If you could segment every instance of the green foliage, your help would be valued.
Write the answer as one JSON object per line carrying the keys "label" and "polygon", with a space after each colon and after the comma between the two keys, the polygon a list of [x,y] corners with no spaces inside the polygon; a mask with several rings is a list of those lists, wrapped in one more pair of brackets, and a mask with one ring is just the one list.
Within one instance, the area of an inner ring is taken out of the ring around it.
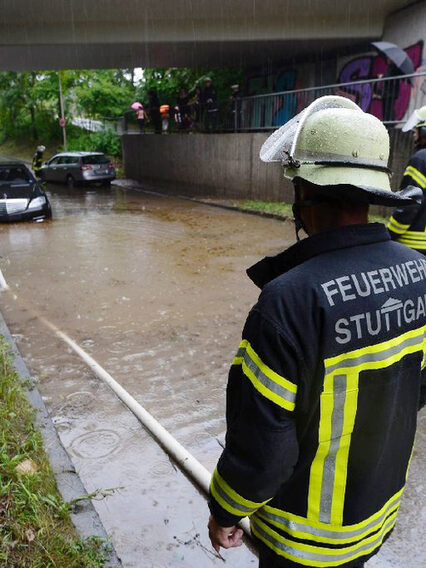
{"label": "green foliage", "polygon": [[135,97],[135,88],[129,75],[120,70],[110,70],[88,71],[80,71],[78,80],[73,89],[72,97],[76,107],[83,116],[87,116],[92,118],[115,117],[122,115],[125,110],[129,108]]}
{"label": "green foliage", "polygon": [[230,85],[236,82],[242,82],[242,70],[238,68],[202,68],[198,69],[180,68],[162,69],[145,69],[141,80],[136,86],[132,70],[80,70],[25,72],[0,72],[0,142],[11,141],[18,144],[31,141],[35,146],[41,143],[48,146],[58,146],[61,142],[62,133],[58,123],[60,114],[59,91],[59,77],[61,78],[64,102],[65,115],[67,119],[67,136],[70,149],[74,148],[103,151],[113,156],[118,156],[120,152],[119,140],[113,132],[107,131],[101,134],[85,133],[71,126],[72,117],[82,117],[96,119],[112,118],[121,116],[127,111],[131,112],[131,105],[136,99],[147,103],[147,91],[152,88],[157,89],[161,103],[175,104],[180,88],[185,87],[192,93],[198,84],[202,84],[205,77],[210,76],[216,89],[219,101],[227,101],[230,96]]}
{"label": "green foliage", "polygon": [[110,129],[104,131],[92,133],[76,128],[74,128],[68,142],[68,150],[79,151],[98,151],[103,152],[109,156],[116,157],[121,157],[121,144],[119,135]]}
{"label": "green foliage", "polygon": [[[63,501],[57,490],[55,481],[43,448],[41,435],[33,425],[34,414],[25,396],[19,378],[14,371],[9,358],[6,344],[0,338],[0,422],[2,426],[0,433],[0,566],[7,568],[46,568],[62,566],[69,568],[99,568],[105,564],[108,546],[103,540],[93,537],[84,541],[77,537],[69,518],[69,510],[72,505]],[[25,460],[31,460],[33,467],[31,473],[20,473],[16,467]]]}
{"label": "green foliage", "polygon": [[216,90],[219,100],[228,100],[231,94],[230,85],[243,82],[243,72],[242,68],[201,68],[197,69],[183,68],[167,68],[145,69],[140,83],[137,90],[138,99],[142,102],[147,102],[147,94],[150,89],[154,89],[158,92],[161,103],[174,104],[177,98],[179,90],[184,86],[188,91],[193,92],[198,85],[203,86],[205,77],[211,77]]}

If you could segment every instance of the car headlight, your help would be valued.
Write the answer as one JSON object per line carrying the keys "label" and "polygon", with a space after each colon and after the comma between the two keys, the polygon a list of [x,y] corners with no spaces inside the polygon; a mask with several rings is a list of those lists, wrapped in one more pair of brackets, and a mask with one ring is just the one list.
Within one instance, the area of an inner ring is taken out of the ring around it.
{"label": "car headlight", "polygon": [[44,196],[40,196],[31,200],[28,206],[28,210],[30,210],[41,209],[46,203],[46,199]]}

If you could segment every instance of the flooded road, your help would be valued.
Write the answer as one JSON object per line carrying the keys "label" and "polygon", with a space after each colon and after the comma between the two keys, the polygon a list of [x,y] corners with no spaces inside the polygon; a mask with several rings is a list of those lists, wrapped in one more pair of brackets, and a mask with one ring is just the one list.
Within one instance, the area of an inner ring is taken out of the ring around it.
{"label": "flooded road", "polygon": [[[1,267],[13,294],[1,296],[1,308],[44,398],[63,443],[70,454],[88,492],[113,488],[113,494],[94,503],[125,567],[158,568],[173,566],[200,568],[227,565],[238,568],[257,567],[256,556],[246,547],[222,553],[223,559],[217,558],[209,545],[206,528],[208,513],[205,499],[178,469],[122,403],[84,364],[25,307],[40,312],[86,350],[208,469],[212,470],[222,449],[218,441],[225,431],[224,404],[228,368],[240,340],[242,325],[259,292],[244,274],[246,268],[266,254],[276,253],[294,241],[293,224],[118,188],[85,190],[51,186],[49,192],[55,217],[50,223],[0,225]],[[416,450],[411,473],[416,483],[408,490],[397,532],[380,556],[367,565],[385,568],[404,557],[405,567],[418,566],[415,545],[420,535],[413,527],[421,514],[422,452]],[[419,433],[418,448],[426,448],[424,429]],[[407,539],[412,542],[413,557],[407,549]]]}

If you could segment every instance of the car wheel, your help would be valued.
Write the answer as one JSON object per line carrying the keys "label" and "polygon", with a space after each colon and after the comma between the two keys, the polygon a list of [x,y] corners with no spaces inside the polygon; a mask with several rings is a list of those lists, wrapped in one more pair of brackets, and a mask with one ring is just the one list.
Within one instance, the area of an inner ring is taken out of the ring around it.
{"label": "car wheel", "polygon": [[66,181],[69,189],[74,189],[75,187],[75,181],[72,175],[67,175]]}

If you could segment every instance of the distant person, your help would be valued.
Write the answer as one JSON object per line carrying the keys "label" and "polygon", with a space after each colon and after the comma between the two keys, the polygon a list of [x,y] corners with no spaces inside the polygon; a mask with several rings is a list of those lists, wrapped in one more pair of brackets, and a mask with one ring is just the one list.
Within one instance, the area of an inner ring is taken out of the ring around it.
{"label": "distant person", "polygon": [[178,129],[182,131],[188,130],[190,127],[192,122],[190,114],[190,109],[189,102],[190,98],[188,92],[186,88],[181,88],[177,100],[176,106],[177,114],[176,112]]}
{"label": "distant person", "polygon": [[206,77],[204,87],[202,90],[202,100],[204,119],[205,128],[207,132],[213,132],[217,130],[218,113],[219,111],[217,101],[217,97],[216,92],[210,77]]}
{"label": "distant person", "polygon": [[417,251],[426,255],[426,105],[418,109],[416,109],[403,128],[404,131],[410,130],[414,130],[415,151],[410,158],[402,179],[401,185],[401,189],[411,186],[415,186],[421,189],[423,193],[422,201],[409,206],[395,209],[388,223],[388,229],[392,239],[397,241]]}
{"label": "distant person", "polygon": [[241,124],[241,99],[242,95],[239,84],[235,84],[231,86],[232,93],[230,97],[231,105],[230,123],[230,127],[236,131],[240,130]]}
{"label": "distant person", "polygon": [[139,127],[141,133],[145,133],[145,123],[147,116],[146,112],[142,103],[141,105],[136,111],[136,116]]}
{"label": "distant person", "polygon": [[40,171],[43,165],[43,158],[44,152],[47,148],[43,145],[39,145],[41,146],[38,146],[32,160],[32,168],[34,172],[37,179],[40,179]]}
{"label": "distant person", "polygon": [[149,109],[149,117],[154,128],[154,132],[157,134],[162,134],[162,122],[160,110],[160,104],[157,92],[155,89],[151,89],[148,91]]}
{"label": "distant person", "polygon": [[192,122],[194,129],[199,129],[201,122],[201,113],[202,89],[198,84],[195,89],[194,93],[189,102],[190,109],[191,109]]}
{"label": "distant person", "polygon": [[391,122],[395,120],[395,103],[399,96],[400,92],[400,79],[393,79],[401,75],[400,69],[394,64],[390,58],[386,58],[387,69],[385,74],[379,74],[378,78],[383,78],[388,80],[383,81],[382,86],[378,93],[375,93],[374,98],[381,100],[382,102],[383,122]]}
{"label": "distant person", "polygon": [[162,120],[162,132],[167,134],[169,126],[170,110],[170,105],[166,104],[162,104],[160,107],[160,112]]}

